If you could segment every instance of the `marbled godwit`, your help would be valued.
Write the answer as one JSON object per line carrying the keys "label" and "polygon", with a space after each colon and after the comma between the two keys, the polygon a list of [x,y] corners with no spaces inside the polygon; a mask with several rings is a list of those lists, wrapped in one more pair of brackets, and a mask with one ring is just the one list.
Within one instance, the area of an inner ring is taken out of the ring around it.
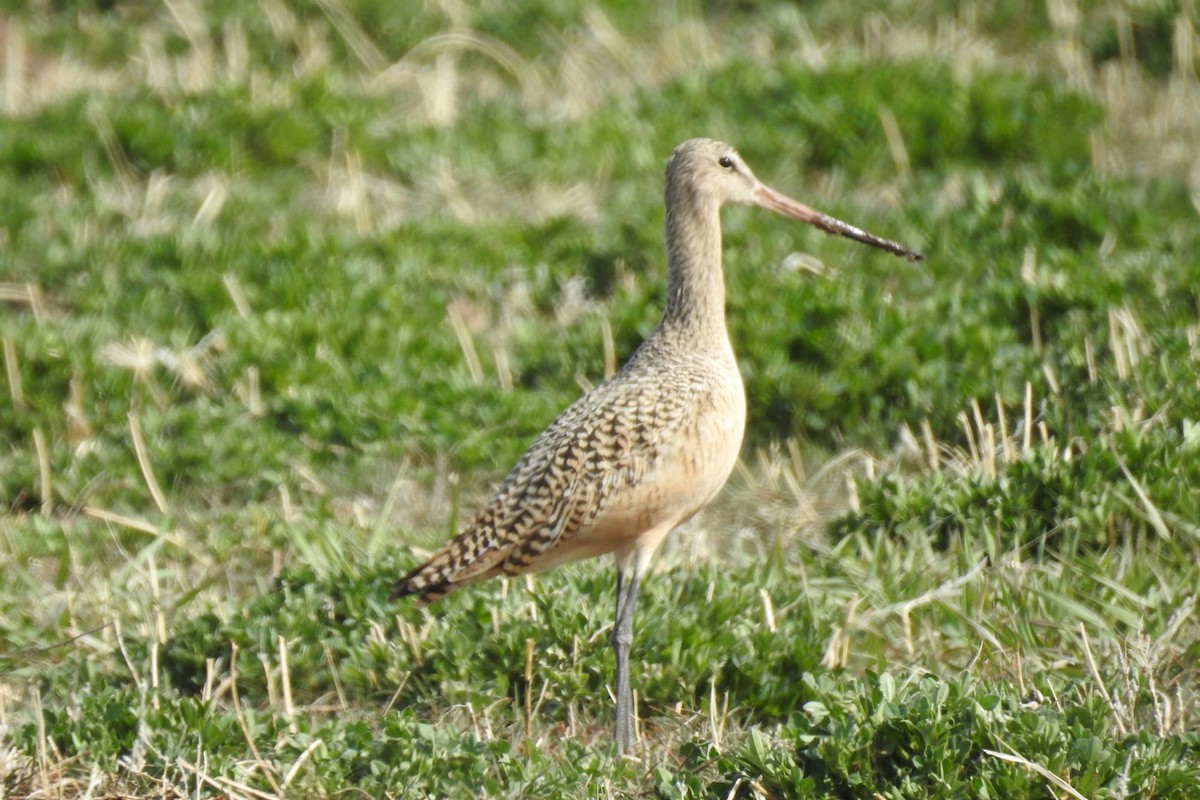
{"label": "marbled godwit", "polygon": [[455,589],[499,575],[518,575],[608,553],[615,553],[617,568],[616,619],[611,641],[615,654],[616,742],[618,755],[629,752],[633,733],[628,661],[639,583],[661,541],[672,529],[704,507],[725,483],[739,453],[745,421],[745,393],[726,329],[719,208],[725,203],[753,204],[916,261],[923,255],[822,214],[761,184],[730,145],[707,139],[692,139],[677,147],[666,167],[667,298],[662,322],[619,372],[577,400],[535,440],[489,501],[452,540],[396,583],[393,596],[416,595],[428,603]]}

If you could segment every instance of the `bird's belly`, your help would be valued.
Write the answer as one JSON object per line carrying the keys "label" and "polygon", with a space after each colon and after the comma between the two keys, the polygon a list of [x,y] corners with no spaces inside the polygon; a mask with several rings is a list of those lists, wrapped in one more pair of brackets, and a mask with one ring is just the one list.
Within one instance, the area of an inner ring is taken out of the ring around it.
{"label": "bird's belly", "polygon": [[736,389],[709,396],[674,434],[658,444],[659,453],[654,466],[633,485],[627,485],[607,499],[601,512],[583,529],[549,553],[539,569],[567,562],[615,552],[618,556],[635,553],[641,558],[648,558],[672,529],[692,516],[711,501],[726,482],[737,460],[744,431],[746,407],[744,393],[738,379]]}

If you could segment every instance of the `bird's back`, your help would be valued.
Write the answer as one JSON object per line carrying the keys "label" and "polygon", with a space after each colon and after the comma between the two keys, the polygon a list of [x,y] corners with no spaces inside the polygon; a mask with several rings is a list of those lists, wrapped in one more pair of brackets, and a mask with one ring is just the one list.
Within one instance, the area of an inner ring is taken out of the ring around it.
{"label": "bird's back", "polygon": [[606,553],[653,550],[666,532],[705,506],[728,477],[740,447],[745,419],[744,391],[728,341],[708,352],[694,350],[660,328],[618,373],[574,402],[539,436],[507,476],[489,502],[468,522],[457,536],[397,583],[395,595],[417,594],[428,603],[451,590],[501,574],[516,575]]}

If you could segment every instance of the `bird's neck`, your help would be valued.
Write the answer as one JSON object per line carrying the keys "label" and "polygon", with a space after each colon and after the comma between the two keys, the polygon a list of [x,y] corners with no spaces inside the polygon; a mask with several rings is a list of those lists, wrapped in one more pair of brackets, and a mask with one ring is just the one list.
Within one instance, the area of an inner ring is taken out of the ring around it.
{"label": "bird's neck", "polygon": [[716,203],[698,200],[693,194],[680,192],[674,198],[668,189],[666,220],[667,284],[666,304],[661,329],[684,335],[701,343],[727,344],[728,340],[725,324],[725,290],[722,266],[722,252],[719,208]]}

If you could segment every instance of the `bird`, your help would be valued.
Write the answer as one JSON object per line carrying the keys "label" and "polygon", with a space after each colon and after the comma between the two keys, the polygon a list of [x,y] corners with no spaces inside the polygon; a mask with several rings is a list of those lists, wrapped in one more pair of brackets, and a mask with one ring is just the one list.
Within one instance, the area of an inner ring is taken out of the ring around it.
{"label": "bird", "polygon": [[705,137],[680,143],[667,161],[665,179],[666,301],[661,321],[620,370],[578,398],[533,441],[487,502],[451,540],[395,583],[392,598],[414,595],[425,605],[452,591],[497,576],[516,576],[612,553],[616,562],[616,608],[611,643],[615,658],[615,743],[618,757],[631,755],[634,734],[629,662],[639,585],[666,535],[707,505],[724,485],[739,455],[746,419],[745,391],[726,326],[719,208],[727,204],[754,205],[918,262],[923,254],[847,224],[788,197],[761,183],[732,146]]}

